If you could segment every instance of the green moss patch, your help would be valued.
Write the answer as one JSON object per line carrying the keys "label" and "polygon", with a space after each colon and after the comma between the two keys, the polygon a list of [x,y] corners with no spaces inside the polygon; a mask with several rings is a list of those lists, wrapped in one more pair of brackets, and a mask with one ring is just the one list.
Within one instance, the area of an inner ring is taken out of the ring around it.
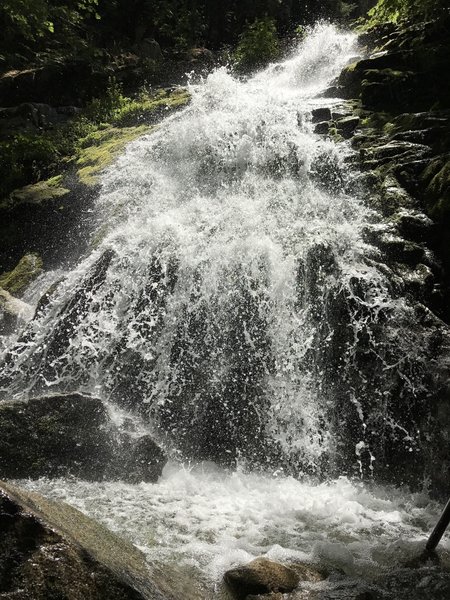
{"label": "green moss patch", "polygon": [[43,181],[20,188],[11,193],[9,197],[0,204],[0,208],[6,208],[24,203],[33,204],[39,204],[45,201],[60,198],[68,194],[70,190],[63,186],[63,177],[59,175]]}
{"label": "green moss patch", "polygon": [[79,156],[75,159],[75,164],[79,181],[86,186],[92,186],[97,184],[99,180],[99,176],[104,169],[111,164],[116,157],[120,154],[128,143],[134,140],[150,130],[148,126],[143,125],[136,127],[130,127],[124,128],[110,127],[91,134],[82,140]]}
{"label": "green moss patch", "polygon": [[180,89],[169,93],[164,90],[160,90],[157,94],[147,97],[145,96],[134,100],[130,100],[121,107],[113,122],[119,126],[127,126],[139,123],[153,122],[158,117],[164,114],[165,111],[169,112],[187,105],[190,100],[190,95],[188,91],[184,89]]}
{"label": "green moss patch", "polygon": [[112,119],[112,126],[100,125],[98,129],[90,133],[79,141],[79,151],[74,161],[79,181],[86,186],[92,186],[98,184],[99,176],[104,169],[111,164],[124,149],[127,144],[151,130],[150,124],[156,121],[167,113],[186,105],[190,99],[190,95],[184,88],[169,93],[165,90],[161,90],[152,96],[144,95],[134,100],[125,99],[117,109]]}
{"label": "green moss patch", "polygon": [[20,296],[34,279],[38,277],[42,271],[43,261],[37,254],[31,253],[24,256],[13,270],[0,276],[0,287],[7,291],[14,296]]}

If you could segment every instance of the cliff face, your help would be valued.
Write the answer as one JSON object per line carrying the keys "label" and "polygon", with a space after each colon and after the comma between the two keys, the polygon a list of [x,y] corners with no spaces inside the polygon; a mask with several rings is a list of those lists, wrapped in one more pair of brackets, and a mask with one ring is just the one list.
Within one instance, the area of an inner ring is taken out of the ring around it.
{"label": "cliff face", "polygon": [[348,116],[329,119],[327,115],[316,115],[316,130],[337,140],[348,139],[356,152],[353,158],[362,173],[360,182],[367,193],[367,202],[379,213],[384,231],[370,233],[370,241],[379,248],[400,294],[413,304],[422,315],[421,323],[432,332],[433,346],[430,356],[430,388],[436,392],[429,405],[413,408],[424,440],[424,471],[431,478],[433,491],[448,495],[450,466],[448,455],[450,440],[450,409],[449,392],[445,385],[438,386],[432,373],[438,361],[444,371],[449,365],[448,324],[450,320],[450,248],[448,241],[450,222],[450,53],[450,42],[447,34],[450,20],[443,18],[437,21],[400,26],[386,24],[360,36],[360,41],[365,49],[365,57],[345,68],[329,93],[347,99]]}
{"label": "cliff face", "polygon": [[374,176],[374,191],[381,194],[380,207],[385,214],[392,215],[392,197],[383,190],[383,182],[394,182],[402,198],[397,197],[397,203],[407,208],[413,205],[430,219],[428,223],[422,218],[421,223],[403,219],[398,224],[400,233],[412,243],[421,243],[433,252],[439,263],[432,266],[436,280],[429,294],[424,294],[424,301],[439,317],[448,322],[450,252],[446,239],[450,221],[450,80],[447,75],[450,67],[450,42],[447,35],[450,19],[401,27],[386,25],[361,36],[361,42],[366,45],[369,56],[347,67],[339,77],[338,88],[344,97],[357,99],[356,112],[360,119],[359,127],[351,143],[359,152],[361,164],[364,170]]}

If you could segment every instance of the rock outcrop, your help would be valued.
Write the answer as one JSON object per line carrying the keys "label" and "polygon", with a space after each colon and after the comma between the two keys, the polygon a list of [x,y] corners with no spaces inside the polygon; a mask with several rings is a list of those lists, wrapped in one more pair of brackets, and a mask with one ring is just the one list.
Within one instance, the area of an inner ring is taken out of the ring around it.
{"label": "rock outcrop", "polygon": [[166,461],[164,453],[148,435],[139,436],[123,432],[112,422],[104,405],[99,399],[75,393],[34,398],[27,401],[4,402],[0,404],[0,478],[26,478],[74,476],[89,480],[120,480],[132,482],[157,480]]}
{"label": "rock outcrop", "polygon": [[28,492],[10,484],[0,483],[0,529],[2,533],[2,542],[0,546],[0,600],[31,600],[162,600],[171,596],[163,595],[152,580],[143,553],[130,543],[118,537],[77,510],[63,503],[51,501],[36,493]]}
{"label": "rock outcrop", "polygon": [[450,463],[444,455],[448,453],[449,403],[448,378],[450,339],[448,325],[450,321],[450,255],[447,235],[450,224],[449,180],[450,134],[450,89],[443,75],[450,67],[450,50],[447,33],[448,19],[443,18],[438,21],[408,26],[384,25],[361,36],[361,43],[366,46],[367,56],[345,68],[333,87],[333,92],[345,99],[342,116],[315,111],[312,117],[316,125],[316,132],[338,141],[348,139],[356,153],[347,160],[362,171],[360,178],[351,183],[348,192],[364,192],[367,203],[377,211],[379,222],[365,232],[368,241],[380,250],[379,265],[391,280],[393,293],[414,307],[414,316],[420,329],[423,347],[427,349],[429,376],[426,393],[403,401],[395,400],[395,414],[410,415],[412,429],[420,432],[420,454],[413,461],[397,447],[386,451],[395,453],[396,463],[404,466],[399,470],[395,468],[397,478],[415,485],[413,480],[422,469],[430,479],[432,492],[447,497],[450,492],[449,483]]}

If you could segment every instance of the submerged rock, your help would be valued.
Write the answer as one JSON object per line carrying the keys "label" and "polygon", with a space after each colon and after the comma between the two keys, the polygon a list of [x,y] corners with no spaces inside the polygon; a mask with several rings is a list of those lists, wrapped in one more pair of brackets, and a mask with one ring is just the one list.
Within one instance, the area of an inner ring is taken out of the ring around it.
{"label": "submerged rock", "polygon": [[267,594],[273,592],[287,593],[295,589],[300,581],[300,577],[294,570],[279,563],[260,557],[246,565],[232,569],[226,572],[224,576],[225,582],[231,589],[237,598],[244,598],[251,594]]}
{"label": "submerged rock", "polygon": [[35,398],[25,401],[3,402],[0,406],[0,478],[27,478],[73,476],[91,480],[121,480],[132,482],[157,480],[166,461],[164,453],[148,435],[134,438],[129,434],[121,432],[111,421],[101,400],[75,393]]}
{"label": "submerged rock", "polygon": [[161,592],[152,580],[143,553],[128,541],[122,540],[102,526],[75,509],[61,502],[50,501],[36,493],[26,491],[10,484],[0,483],[0,529],[2,533],[2,543],[0,547],[0,599],[29,600],[146,600],[163,600],[168,597]]}

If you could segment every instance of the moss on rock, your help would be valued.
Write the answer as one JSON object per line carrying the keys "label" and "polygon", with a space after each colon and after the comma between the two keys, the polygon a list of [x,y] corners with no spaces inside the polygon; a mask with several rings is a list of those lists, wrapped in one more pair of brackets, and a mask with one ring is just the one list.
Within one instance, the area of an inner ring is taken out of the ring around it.
{"label": "moss on rock", "polygon": [[14,296],[20,296],[34,279],[35,279],[41,274],[43,263],[39,255],[31,253],[24,256],[13,270],[0,276],[0,288],[2,288]]}
{"label": "moss on rock", "polygon": [[211,597],[194,567],[174,564],[149,564],[144,555],[135,545],[111,532],[105,527],[64,502],[50,500],[37,493],[29,491],[9,483],[0,482],[0,529],[2,536],[0,547],[0,598],[7,600],[130,600],[201,600]]}
{"label": "moss on rock", "polygon": [[141,123],[152,123],[161,117],[188,104],[191,97],[188,91],[183,88],[172,91],[168,91],[163,89],[151,96],[129,101],[120,111],[114,120],[114,124],[118,126],[126,126],[135,125]]}
{"label": "moss on rock", "polygon": [[99,176],[105,168],[111,164],[123,150],[127,144],[144,134],[150,131],[149,126],[140,126],[123,128],[111,127],[98,131],[87,136],[81,143],[81,149],[79,155],[74,162],[79,182],[86,186],[95,186],[99,181]]}
{"label": "moss on rock", "polygon": [[98,183],[101,172],[114,161],[123,150],[127,144],[151,130],[151,125],[170,112],[186,105],[190,99],[189,91],[183,89],[173,91],[161,90],[156,94],[127,102],[118,110],[110,126],[104,126],[91,133],[81,140],[79,144],[80,149],[74,162],[79,182],[87,186],[93,186]]}
{"label": "moss on rock", "polygon": [[358,67],[358,62],[354,62],[343,69],[338,79],[338,85],[345,88],[345,97],[352,98],[358,98],[361,92],[361,88],[362,74]]}
{"label": "moss on rock", "polygon": [[63,185],[63,175],[58,175],[47,180],[26,186],[13,191],[8,198],[1,203],[0,206],[5,209],[25,203],[30,204],[39,204],[46,201],[61,198],[67,195],[71,191]]}

